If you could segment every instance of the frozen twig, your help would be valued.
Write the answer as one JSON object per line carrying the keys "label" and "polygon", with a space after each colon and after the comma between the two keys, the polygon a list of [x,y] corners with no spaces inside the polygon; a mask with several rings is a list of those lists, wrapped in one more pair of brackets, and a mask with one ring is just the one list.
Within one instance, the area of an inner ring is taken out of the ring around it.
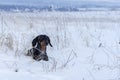
{"label": "frozen twig", "polygon": [[88,72],[92,79],[93,80],[95,80],[95,78],[90,70],[87,69]]}
{"label": "frozen twig", "polygon": [[65,68],[69,62],[70,62],[75,58],[73,57],[75,56],[71,57],[73,53],[77,58],[77,54],[72,50],[68,57],[66,62],[62,65],[62,68]]}

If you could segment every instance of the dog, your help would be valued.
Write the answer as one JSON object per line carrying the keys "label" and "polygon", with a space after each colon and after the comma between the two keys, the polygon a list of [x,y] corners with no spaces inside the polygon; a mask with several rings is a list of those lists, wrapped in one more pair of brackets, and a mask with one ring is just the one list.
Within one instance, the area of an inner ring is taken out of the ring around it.
{"label": "dog", "polygon": [[33,48],[29,50],[28,51],[27,55],[30,56],[32,56],[34,60],[40,61],[41,60],[48,61],[48,57],[46,51],[46,47],[47,49],[48,44],[52,47],[53,47],[50,41],[50,38],[46,35],[41,35],[37,36],[36,38],[34,38],[32,42],[32,46]]}

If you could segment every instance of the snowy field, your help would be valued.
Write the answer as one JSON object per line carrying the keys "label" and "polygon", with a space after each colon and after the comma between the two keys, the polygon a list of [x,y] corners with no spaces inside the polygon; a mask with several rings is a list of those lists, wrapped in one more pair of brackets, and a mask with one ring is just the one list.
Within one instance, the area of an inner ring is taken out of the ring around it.
{"label": "snowy field", "polygon": [[[30,13],[13,13],[1,12],[0,15],[0,79],[3,80],[120,80],[120,11],[89,11],[85,12],[52,12]],[[48,62],[42,61],[34,61],[32,58],[25,55],[28,49],[30,49],[32,40],[34,38],[40,34],[45,34],[49,36],[50,37],[53,47],[52,49],[49,45],[47,48],[47,53],[49,57],[49,61]]]}

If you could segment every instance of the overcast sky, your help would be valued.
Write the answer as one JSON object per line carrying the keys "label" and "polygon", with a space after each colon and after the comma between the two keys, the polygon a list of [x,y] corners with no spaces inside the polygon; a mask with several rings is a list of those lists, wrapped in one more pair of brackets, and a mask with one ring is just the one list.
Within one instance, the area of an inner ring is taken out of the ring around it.
{"label": "overcast sky", "polygon": [[97,3],[98,5],[99,2],[102,3],[100,2],[104,3],[116,5],[119,5],[120,1],[120,0],[0,0],[0,4],[4,4],[17,5],[52,5],[50,4],[57,5],[62,5],[60,4],[67,5],[78,5],[82,3],[86,3],[95,4]]}

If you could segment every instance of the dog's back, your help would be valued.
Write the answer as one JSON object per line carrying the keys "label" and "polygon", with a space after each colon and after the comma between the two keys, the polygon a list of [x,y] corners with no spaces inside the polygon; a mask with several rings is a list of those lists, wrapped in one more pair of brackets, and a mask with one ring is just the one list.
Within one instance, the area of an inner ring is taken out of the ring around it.
{"label": "dog's back", "polygon": [[48,61],[48,57],[46,53],[45,52],[41,52],[40,50],[36,48],[31,48],[33,49],[28,50],[27,56],[32,56],[33,59],[38,61],[43,60]]}

